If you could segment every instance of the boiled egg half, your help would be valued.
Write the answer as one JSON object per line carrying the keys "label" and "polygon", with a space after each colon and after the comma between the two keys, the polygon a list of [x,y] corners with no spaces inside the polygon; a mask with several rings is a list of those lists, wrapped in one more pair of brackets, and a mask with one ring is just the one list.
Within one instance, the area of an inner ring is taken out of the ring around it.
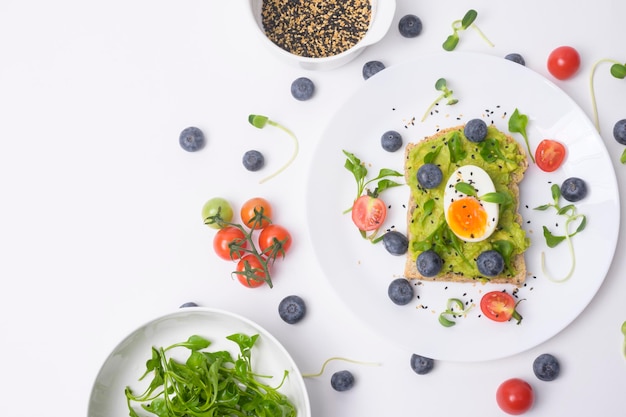
{"label": "boiled egg half", "polygon": [[[479,196],[496,191],[492,180],[486,171],[476,165],[466,165],[458,168],[450,176],[444,190],[444,210],[446,222],[455,235],[466,242],[479,242],[489,237],[495,230],[499,220],[499,207],[497,203],[481,201]],[[476,191],[476,195],[468,195],[456,190],[456,185],[461,182],[471,185]]]}

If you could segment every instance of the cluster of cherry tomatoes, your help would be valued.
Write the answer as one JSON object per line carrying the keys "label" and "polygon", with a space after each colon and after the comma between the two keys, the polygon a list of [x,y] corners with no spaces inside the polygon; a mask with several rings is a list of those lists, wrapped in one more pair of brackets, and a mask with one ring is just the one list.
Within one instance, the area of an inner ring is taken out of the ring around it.
{"label": "cluster of cherry tomatoes", "polygon": [[202,212],[203,221],[207,225],[218,230],[213,239],[213,248],[218,257],[225,260],[237,262],[236,269],[233,273],[241,284],[250,288],[255,288],[267,284],[272,287],[271,273],[270,268],[278,257],[283,258],[292,245],[292,237],[286,228],[272,222],[273,209],[269,201],[260,197],[255,197],[248,200],[241,206],[240,213],[241,224],[232,222],[234,214],[231,204],[225,199],[217,197],[207,201],[203,207]]}

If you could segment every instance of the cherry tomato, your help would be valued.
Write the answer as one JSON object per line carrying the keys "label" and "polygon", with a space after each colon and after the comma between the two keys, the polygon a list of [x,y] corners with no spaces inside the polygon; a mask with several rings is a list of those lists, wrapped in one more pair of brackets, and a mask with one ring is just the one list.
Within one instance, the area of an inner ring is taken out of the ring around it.
{"label": "cherry tomato", "polygon": [[229,202],[223,198],[219,197],[209,199],[204,205],[201,212],[203,221],[210,227],[215,229],[219,229],[223,226],[219,223],[214,221],[217,214],[225,222],[231,222],[233,215],[233,211]]}
{"label": "cherry tomato", "polygon": [[241,219],[244,225],[252,229],[262,229],[271,223],[272,211],[272,205],[265,199],[260,197],[256,197],[250,199],[243,204],[240,211]]}
{"label": "cherry tomato", "polygon": [[227,260],[235,260],[240,258],[244,252],[242,249],[247,247],[247,240],[245,239],[245,235],[239,228],[232,226],[227,226],[219,230],[218,230],[214,237],[213,246],[215,253],[221,258]]}
{"label": "cherry tomato", "polygon": [[485,294],[480,301],[480,307],[483,314],[490,319],[499,322],[504,322],[514,318],[519,325],[523,317],[516,311],[516,300],[509,294],[502,291],[492,291]]}
{"label": "cherry tomato", "polygon": [[560,80],[565,80],[570,78],[579,70],[581,62],[580,55],[575,48],[568,46],[562,46],[553,50],[548,57],[547,66],[549,72],[556,78]]}
{"label": "cherry tomato", "polygon": [[[256,288],[266,283],[266,275],[262,264],[257,257],[249,253],[239,260],[235,273],[239,282],[243,285],[250,288]],[[266,268],[270,268],[268,264]]]}
{"label": "cherry tomato", "polygon": [[352,209],[352,220],[359,230],[364,231],[370,231],[375,230],[381,227],[386,217],[387,211],[386,205],[381,199],[369,196],[370,195],[362,195],[354,203]]}
{"label": "cherry tomato", "polygon": [[532,386],[524,380],[517,378],[511,378],[501,383],[496,392],[496,399],[497,403],[502,410],[508,414],[517,415],[523,414],[531,408],[534,402],[534,392]]}
{"label": "cherry tomato", "polygon": [[292,240],[291,236],[288,230],[282,226],[275,224],[268,224],[260,233],[258,239],[258,244],[261,251],[265,256],[279,255],[284,256],[291,246]]}
{"label": "cherry tomato", "polygon": [[535,158],[537,166],[542,170],[546,172],[554,172],[562,163],[566,154],[566,150],[564,145],[556,140],[544,139],[539,144],[535,152]]}

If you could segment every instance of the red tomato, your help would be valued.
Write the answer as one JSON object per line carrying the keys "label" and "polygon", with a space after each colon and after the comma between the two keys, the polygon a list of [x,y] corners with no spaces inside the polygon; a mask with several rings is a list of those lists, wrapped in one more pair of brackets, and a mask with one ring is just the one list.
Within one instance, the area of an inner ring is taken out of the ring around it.
{"label": "red tomato", "polygon": [[545,172],[554,172],[562,163],[566,154],[566,149],[564,145],[556,140],[544,139],[539,144],[535,152],[535,158],[537,166]]}
{"label": "red tomato", "polygon": [[496,394],[496,399],[497,403],[502,410],[508,414],[517,415],[523,414],[531,408],[534,402],[534,392],[532,386],[524,380],[517,378],[512,378],[503,382],[498,388]]}
{"label": "red tomato", "polygon": [[[250,288],[255,288],[261,286],[266,283],[266,274],[261,263],[257,257],[249,253],[239,260],[235,273],[239,282],[243,285]],[[266,268],[270,268],[268,264]]]}
{"label": "red tomato", "polygon": [[504,322],[509,320],[512,318],[516,319],[518,324],[522,321],[522,317],[516,310],[516,303],[513,297],[508,293],[501,291],[492,291],[485,294],[480,301],[480,307],[483,314],[490,319],[499,322]]}
{"label": "red tomato", "polygon": [[547,66],[549,72],[556,78],[560,80],[565,80],[571,77],[579,70],[581,62],[580,55],[573,47],[567,46],[562,46],[553,50],[548,57]]}
{"label": "red tomato", "polygon": [[292,240],[291,236],[288,230],[282,226],[275,224],[270,224],[261,231],[258,238],[258,244],[262,253],[267,256],[279,255],[284,256],[291,246]]}
{"label": "red tomato", "polygon": [[370,231],[375,230],[381,227],[386,217],[387,211],[385,204],[381,199],[366,195],[362,195],[354,203],[352,209],[352,220],[359,230],[364,231]]}
{"label": "red tomato", "polygon": [[244,225],[252,229],[262,229],[271,223],[272,211],[272,206],[266,199],[259,197],[255,197],[245,202],[242,206],[240,212],[241,219]]}
{"label": "red tomato", "polygon": [[233,226],[227,226],[219,230],[218,230],[214,237],[213,246],[215,253],[221,258],[227,260],[235,260],[240,258],[244,253],[243,249],[248,247],[244,232]]}

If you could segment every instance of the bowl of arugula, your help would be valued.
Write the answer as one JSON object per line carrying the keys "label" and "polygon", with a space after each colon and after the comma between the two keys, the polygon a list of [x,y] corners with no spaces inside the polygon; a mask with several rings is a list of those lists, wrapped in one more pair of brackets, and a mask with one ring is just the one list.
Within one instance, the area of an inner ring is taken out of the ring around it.
{"label": "bowl of arugula", "polygon": [[257,324],[241,316],[221,310],[198,307],[189,307],[155,319],[138,328],[117,345],[106,359],[95,379],[88,406],[88,417],[110,417],[128,415],[136,417],[155,415],[182,416],[205,414],[216,415],[263,415],[261,411],[270,408],[276,417],[311,417],[310,403],[302,375],[290,355],[277,339]]}

